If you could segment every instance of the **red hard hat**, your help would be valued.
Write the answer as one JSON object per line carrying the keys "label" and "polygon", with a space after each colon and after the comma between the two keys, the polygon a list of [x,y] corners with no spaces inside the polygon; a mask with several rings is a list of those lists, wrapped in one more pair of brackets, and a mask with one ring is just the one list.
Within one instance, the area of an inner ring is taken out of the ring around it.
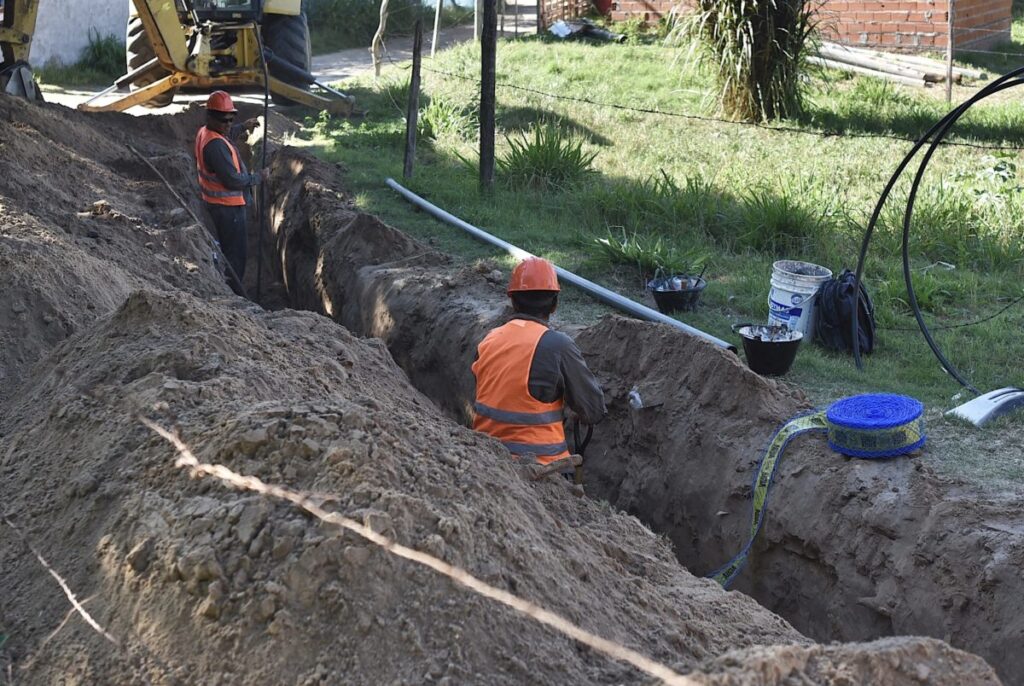
{"label": "red hard hat", "polygon": [[208,110],[225,113],[236,113],[237,111],[234,106],[231,98],[229,94],[222,90],[218,90],[211,93],[207,101],[206,106]]}
{"label": "red hard hat", "polygon": [[507,293],[526,291],[549,291],[558,292],[560,289],[555,268],[550,262],[542,258],[530,257],[519,263],[513,270],[508,287]]}

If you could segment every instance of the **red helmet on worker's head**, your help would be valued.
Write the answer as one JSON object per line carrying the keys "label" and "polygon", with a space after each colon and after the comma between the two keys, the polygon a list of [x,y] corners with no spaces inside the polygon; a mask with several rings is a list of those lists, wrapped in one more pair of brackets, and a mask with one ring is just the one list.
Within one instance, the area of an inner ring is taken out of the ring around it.
{"label": "red helmet on worker's head", "polygon": [[560,289],[555,268],[550,262],[542,258],[530,257],[519,263],[513,270],[508,287],[507,293],[527,291],[547,291],[558,292]]}
{"label": "red helmet on worker's head", "polygon": [[218,90],[211,93],[207,101],[206,106],[208,111],[224,113],[236,113],[237,111],[229,94],[222,90]]}

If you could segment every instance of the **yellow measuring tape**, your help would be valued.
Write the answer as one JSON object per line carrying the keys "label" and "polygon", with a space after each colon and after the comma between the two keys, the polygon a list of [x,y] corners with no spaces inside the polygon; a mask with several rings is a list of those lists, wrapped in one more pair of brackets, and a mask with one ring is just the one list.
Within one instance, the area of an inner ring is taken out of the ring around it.
{"label": "yellow measuring tape", "polygon": [[911,452],[924,445],[923,405],[912,398],[891,394],[866,394],[838,400],[826,410],[809,413],[792,419],[776,432],[763,455],[753,485],[752,515],[749,538],[739,553],[721,568],[709,575],[724,587],[728,587],[746,563],[765,517],[770,487],[779,461],[787,445],[794,438],[807,432],[827,432],[829,445],[833,450],[848,456],[868,459],[893,457]]}
{"label": "yellow measuring tape", "polygon": [[775,434],[762,458],[753,487],[753,510],[749,538],[744,548],[724,566],[709,576],[724,587],[729,585],[745,564],[758,532],[762,525],[767,504],[769,488],[775,474],[775,467],[785,448],[792,439],[801,434],[813,431],[825,432],[829,427],[824,412],[817,412],[798,417],[788,422]]}

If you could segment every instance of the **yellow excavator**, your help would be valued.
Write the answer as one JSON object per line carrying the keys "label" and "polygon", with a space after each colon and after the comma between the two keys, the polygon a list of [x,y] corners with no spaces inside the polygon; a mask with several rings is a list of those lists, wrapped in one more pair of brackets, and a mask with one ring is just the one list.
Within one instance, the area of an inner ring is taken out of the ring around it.
{"label": "yellow excavator", "polygon": [[[311,60],[308,24],[299,0],[131,0],[126,35],[127,74],[78,108],[88,111],[122,111],[136,105],[159,107],[170,104],[179,88],[204,90],[254,88],[265,89],[276,102],[299,104],[345,116],[353,112],[352,98],[317,81],[310,72]],[[35,99],[42,98],[28,63],[39,0],[0,0],[0,91]]]}

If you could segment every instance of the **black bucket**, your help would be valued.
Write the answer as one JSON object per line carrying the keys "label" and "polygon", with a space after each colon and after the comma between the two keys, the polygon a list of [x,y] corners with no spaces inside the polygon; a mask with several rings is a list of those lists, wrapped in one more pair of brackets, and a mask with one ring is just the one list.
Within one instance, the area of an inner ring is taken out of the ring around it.
{"label": "black bucket", "polygon": [[665,279],[654,279],[648,282],[648,288],[651,292],[659,311],[664,314],[668,314],[678,311],[691,311],[696,310],[703,292],[707,284],[703,277],[692,277],[680,276],[681,279],[686,279],[688,283],[693,282],[691,287],[678,290],[660,289],[659,285],[668,281],[673,277]]}
{"label": "black bucket", "polygon": [[749,324],[734,325],[733,330],[741,336],[744,351],[749,368],[759,374],[767,376],[782,376],[788,372],[796,356],[803,334],[798,331],[791,331],[783,326],[768,326]]}

